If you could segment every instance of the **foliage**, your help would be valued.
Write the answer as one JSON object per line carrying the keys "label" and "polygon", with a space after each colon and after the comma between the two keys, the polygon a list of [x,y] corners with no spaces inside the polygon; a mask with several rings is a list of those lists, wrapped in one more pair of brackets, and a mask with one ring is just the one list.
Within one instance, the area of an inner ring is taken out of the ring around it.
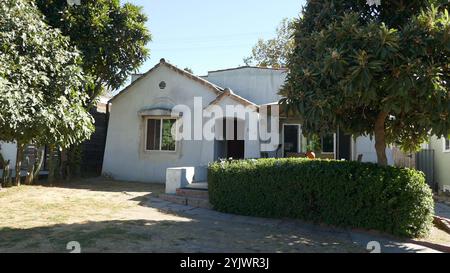
{"label": "foliage", "polygon": [[112,90],[116,89],[123,85],[131,72],[136,71],[149,55],[149,51],[145,46],[152,39],[145,25],[147,18],[142,12],[142,8],[128,3],[121,5],[119,0],[81,0],[80,5],[70,5],[64,0],[36,0],[37,5],[46,17],[47,21],[52,27],[61,29],[63,35],[70,37],[70,41],[82,52],[82,65],[84,73],[93,78],[93,84],[89,92],[89,97],[93,102],[105,89]]}
{"label": "foliage", "polygon": [[284,18],[276,29],[276,33],[277,37],[269,40],[259,39],[259,40],[252,50],[252,54],[250,57],[244,58],[244,63],[247,65],[255,65],[263,67],[282,68],[286,66],[287,61],[289,54],[293,51],[294,47],[294,41],[293,37],[294,29],[294,21],[287,18]]}
{"label": "foliage", "polygon": [[303,17],[296,23],[295,42],[295,49],[288,62],[289,72],[287,82],[281,93],[286,99],[284,103],[297,111],[303,122],[303,128],[306,134],[332,132],[339,128],[347,133],[357,135],[375,135],[378,162],[383,165],[387,163],[384,151],[387,144],[397,144],[404,150],[409,151],[418,149],[420,144],[427,140],[429,133],[447,136],[450,132],[450,95],[449,90],[450,70],[449,61],[450,39],[450,21],[447,8],[448,4],[433,7],[443,1],[383,1],[381,6],[368,6],[365,1],[346,1],[310,0],[304,8]]}
{"label": "foliage", "polygon": [[425,182],[423,173],[414,170],[389,167],[380,167],[374,164],[343,161],[328,161],[297,159],[271,159],[247,160],[215,163],[209,166],[208,175],[208,182],[210,201],[214,208],[223,212],[255,216],[284,218],[288,217],[346,227],[373,229],[401,236],[418,237],[426,235],[432,225],[433,205],[432,192]]}
{"label": "foliage", "polygon": [[[17,151],[15,184],[20,185],[20,172],[24,149],[26,144],[33,142],[39,146],[47,144],[60,147],[66,147],[86,140],[93,131],[92,116],[83,108],[87,98],[81,90],[85,87],[85,81],[80,66],[79,52],[69,44],[69,39],[63,36],[59,30],[51,28],[42,20],[43,16],[33,3],[27,0],[4,0],[0,4],[0,140],[17,143]],[[31,177],[27,177],[27,182],[31,181]]]}
{"label": "foliage", "polygon": [[83,108],[86,97],[79,92],[84,83],[83,75],[79,66],[80,59],[78,51],[69,45],[69,40],[61,35],[60,31],[51,28],[42,21],[42,15],[33,4],[25,0],[8,0],[0,2],[0,139],[6,141],[16,141],[24,145],[32,141],[38,143],[51,143],[65,147],[84,140],[89,137],[93,129],[92,118]]}

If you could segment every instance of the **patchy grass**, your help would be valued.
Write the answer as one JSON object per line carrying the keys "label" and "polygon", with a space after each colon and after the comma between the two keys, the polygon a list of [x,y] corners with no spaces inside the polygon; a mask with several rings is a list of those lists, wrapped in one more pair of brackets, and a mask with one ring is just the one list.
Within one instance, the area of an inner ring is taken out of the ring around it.
{"label": "patchy grass", "polygon": [[[0,232],[2,239],[0,243],[0,252],[11,251],[41,251],[46,252],[63,251],[68,241],[77,240],[85,247],[95,246],[97,240],[113,240],[117,237],[129,237],[127,227],[86,224],[82,229],[73,224],[94,223],[100,223],[107,221],[127,219],[127,212],[133,213],[132,209],[138,207],[140,203],[148,200],[149,196],[163,192],[164,185],[113,181],[98,178],[57,184],[53,187],[43,186],[25,186],[3,189],[0,193]],[[142,211],[133,214],[139,219]]]}
{"label": "patchy grass", "polygon": [[[114,181],[98,178],[58,184],[52,187],[42,186],[24,186],[5,189],[0,192],[0,252],[68,252],[66,246],[68,242],[77,241],[81,244],[82,252],[298,252],[366,252],[365,248],[355,245],[349,238],[342,234],[294,224],[273,225],[263,219],[258,219],[257,223],[234,221],[237,216],[227,215],[217,216],[217,212],[205,211],[198,214],[171,214],[160,211],[150,197],[163,192],[165,185]],[[435,237],[441,240],[448,238],[439,233]]]}

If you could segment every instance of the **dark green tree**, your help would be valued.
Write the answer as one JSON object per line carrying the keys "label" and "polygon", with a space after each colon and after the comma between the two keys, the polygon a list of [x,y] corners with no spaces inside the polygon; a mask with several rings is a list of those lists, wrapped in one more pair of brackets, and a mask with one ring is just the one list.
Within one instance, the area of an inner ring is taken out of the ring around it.
{"label": "dark green tree", "polygon": [[33,3],[27,0],[1,0],[0,5],[0,140],[17,143],[18,155],[16,166],[16,184],[20,184],[20,170],[24,146],[32,142],[38,145],[49,145],[57,147],[66,147],[86,140],[93,131],[92,117],[83,107],[87,99],[86,95],[80,91],[84,87],[85,81],[80,65],[81,61],[79,52],[70,45],[69,39],[63,36],[59,30],[49,27],[43,20],[43,16]]}
{"label": "dark green tree", "polygon": [[125,83],[130,74],[139,68],[150,54],[145,45],[151,40],[151,35],[145,25],[147,18],[140,7],[128,3],[121,5],[119,0],[81,0],[80,5],[69,5],[67,0],[35,0],[39,8],[45,16],[47,21],[52,27],[60,29],[64,35],[70,37],[70,41],[82,52],[82,65],[84,73],[94,79],[88,95],[92,103],[106,90],[116,90]]}
{"label": "dark green tree", "polygon": [[288,62],[289,73],[286,84],[280,93],[285,96],[284,103],[297,112],[303,121],[303,128],[307,134],[323,134],[339,128],[349,134],[374,136],[379,165],[387,165],[385,150],[388,144],[397,144],[404,150],[415,150],[432,134],[440,136],[450,134],[450,94],[449,89],[450,71],[449,62],[450,40],[450,21],[448,11],[448,1],[413,0],[409,1],[381,0],[381,6],[368,5],[365,0],[358,1],[334,0],[309,0],[304,8],[302,18],[296,23],[295,42],[295,49]]}

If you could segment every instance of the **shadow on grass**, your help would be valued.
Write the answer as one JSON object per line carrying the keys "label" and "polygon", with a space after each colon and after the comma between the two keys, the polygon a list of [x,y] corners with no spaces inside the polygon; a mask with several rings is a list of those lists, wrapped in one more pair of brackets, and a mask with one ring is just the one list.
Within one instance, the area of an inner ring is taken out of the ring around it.
{"label": "shadow on grass", "polygon": [[[2,237],[0,244],[0,252],[69,252],[66,248],[67,242],[76,241],[80,243],[82,252],[162,252],[166,253],[177,252],[186,252],[190,253],[201,252],[346,252],[357,251],[356,247],[350,246],[338,241],[331,241],[325,242],[290,233],[277,232],[273,230],[260,231],[256,232],[245,228],[241,230],[234,228],[225,228],[218,223],[205,223],[201,221],[164,221],[137,220],[133,221],[113,221],[91,222],[24,229],[15,229],[5,228],[0,230]],[[232,236],[231,232],[240,232]]]}
{"label": "shadow on grass", "polygon": [[56,181],[51,185],[45,180],[40,180],[37,185],[47,187],[53,187],[73,189],[84,189],[92,191],[113,192],[151,192],[160,193],[164,192],[164,184],[153,183],[133,182],[113,180],[101,177],[96,177],[94,178],[83,178],[66,181],[62,180]]}

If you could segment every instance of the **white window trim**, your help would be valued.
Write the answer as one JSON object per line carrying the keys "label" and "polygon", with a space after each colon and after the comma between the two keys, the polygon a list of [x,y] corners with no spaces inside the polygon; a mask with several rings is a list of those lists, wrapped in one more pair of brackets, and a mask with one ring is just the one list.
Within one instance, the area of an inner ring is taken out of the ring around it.
{"label": "white window trim", "polygon": [[[285,157],[284,140],[284,136],[285,126],[297,126],[298,128],[298,146],[297,153],[300,153],[303,146],[302,145],[303,138],[302,137],[302,126],[301,124],[293,123],[285,123],[283,124],[282,133],[282,157]],[[320,152],[324,155],[333,155],[336,157],[337,140],[336,142],[337,134],[335,133],[333,133],[333,142],[334,140],[333,147],[334,151],[332,152]],[[321,136],[321,146],[323,143],[323,139]]]}
{"label": "white window trim", "polygon": [[[144,151],[147,152],[170,153],[169,154],[178,152],[177,151],[178,145],[176,139],[179,139],[175,136],[173,136],[175,139],[175,149],[173,150],[162,150],[162,138],[163,124],[163,120],[175,120],[175,124],[178,120],[172,117],[147,117],[143,120],[145,120],[145,128],[144,147]],[[159,120],[161,121],[160,130],[160,137],[159,150],[149,150],[147,149],[148,125],[148,120]]]}
{"label": "white window trim", "polygon": [[446,147],[446,141],[449,140],[450,140],[449,138],[444,138],[446,137],[442,138],[443,148],[443,152],[446,153],[450,153],[450,147],[448,150]]}

